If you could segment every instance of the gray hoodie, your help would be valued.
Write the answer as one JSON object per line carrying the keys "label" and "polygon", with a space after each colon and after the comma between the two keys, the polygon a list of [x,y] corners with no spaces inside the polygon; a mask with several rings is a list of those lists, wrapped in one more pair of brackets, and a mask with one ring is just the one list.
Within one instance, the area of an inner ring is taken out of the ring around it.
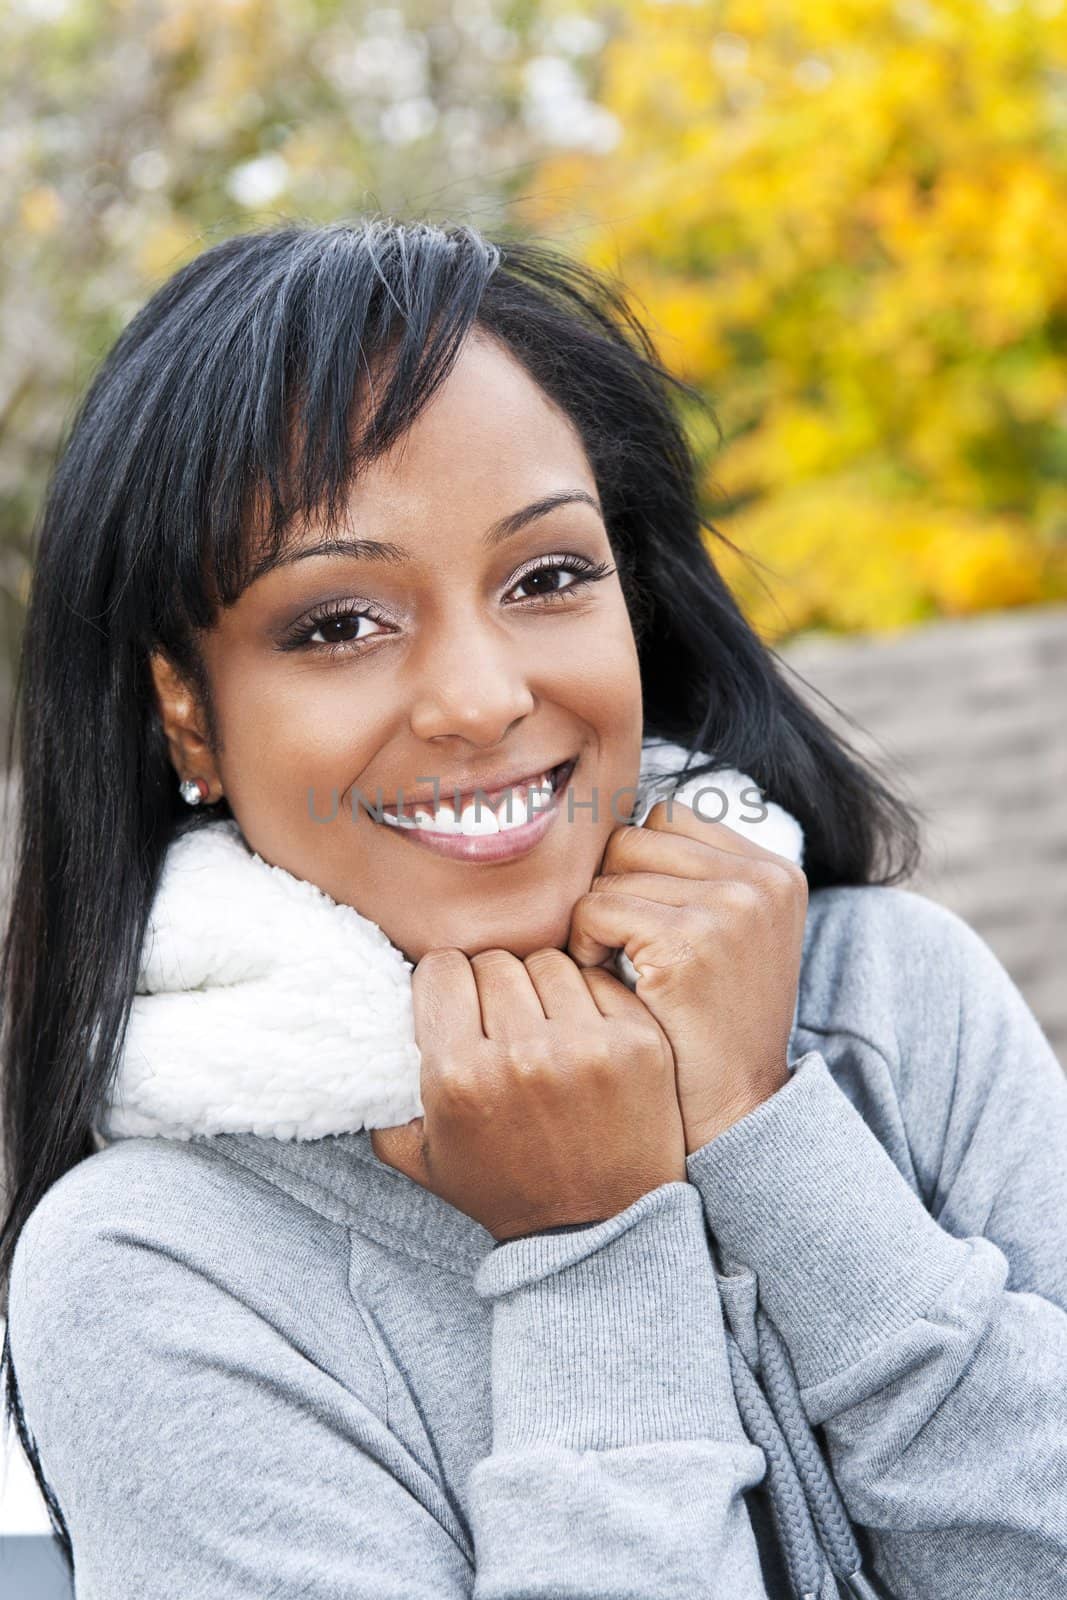
{"label": "gray hoodie", "polygon": [[28,1421],[73,1540],[77,1600],[557,1600],[744,1600],[888,1594],[903,1600],[1048,1600],[1067,1591],[1067,1082],[1038,1023],[986,943],[953,913],[905,889],[837,888],[811,894],[788,1081],[772,1098],[687,1159],[688,1182],[665,1183],[604,1223],[496,1244],[484,1227],[374,1157],[368,1129],[305,1139],[245,1132],[118,1138],[54,1184],[24,1228],[15,1257],[9,1311],[11,1351]]}

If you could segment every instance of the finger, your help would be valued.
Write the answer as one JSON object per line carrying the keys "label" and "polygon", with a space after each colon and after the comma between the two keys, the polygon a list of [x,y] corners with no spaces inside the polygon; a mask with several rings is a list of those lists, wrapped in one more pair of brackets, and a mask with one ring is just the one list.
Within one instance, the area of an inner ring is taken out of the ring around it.
{"label": "finger", "polygon": [[602,967],[577,968],[602,1016],[627,1019],[643,1011],[663,1034],[662,1029],[641,999],[614,975]]}
{"label": "finger", "polygon": [[480,1009],[482,1031],[486,1039],[506,1042],[526,1036],[543,1025],[545,1016],[537,989],[531,982],[523,962],[511,952],[497,948],[476,954],[471,959],[471,966],[477,987]]}
{"label": "finger", "polygon": [[[651,830],[647,827],[619,829],[610,837],[602,858],[601,873],[606,875],[643,870],[669,872],[680,877],[698,877],[714,875],[716,861],[726,862],[736,873],[739,860],[781,866],[785,858],[743,839],[726,826],[695,822],[682,831],[664,825]],[[679,807],[675,813],[678,818],[684,808]]]}
{"label": "finger", "polygon": [[582,968],[599,966],[614,950],[623,949],[639,975],[642,971],[642,952],[650,945],[659,943],[670,930],[669,924],[675,908],[628,894],[610,891],[601,891],[583,896],[575,905],[572,915],[567,949],[573,960]]}
{"label": "finger", "polygon": [[[746,884],[758,889],[765,884],[770,890],[775,869],[764,865],[742,865],[737,857],[720,852],[706,858],[704,872],[698,877],[682,876],[665,872],[633,871],[598,875],[593,881],[589,893],[620,893],[671,906],[699,906],[714,907],[719,886],[727,884]],[[779,882],[776,874],[773,883]]]}
{"label": "finger", "polygon": [[593,882],[590,893],[620,893],[667,905],[678,906],[708,903],[714,894],[716,883],[736,880],[742,875],[724,858],[721,864],[714,866],[699,879],[660,872],[628,872],[598,876]]}
{"label": "finger", "polygon": [[742,858],[735,853],[720,849],[706,841],[664,831],[649,833],[642,829],[630,829],[612,836],[604,852],[598,877],[593,883],[608,881],[643,872],[670,875],[682,880],[705,879],[725,870],[737,873],[742,866]]}
{"label": "finger", "polygon": [[452,948],[440,948],[426,952],[412,972],[412,995],[416,1040],[431,1040],[441,1045],[447,1054],[460,1057],[483,1040],[478,990],[469,959],[462,951]]}
{"label": "finger", "polygon": [[[545,1016],[550,1019],[572,1018],[579,1021],[585,1014],[592,1020],[600,1012],[595,996],[591,993],[583,972],[566,952],[553,948],[546,948],[535,952],[525,958],[524,965],[530,982],[536,990]],[[624,984],[619,986],[628,994]]]}

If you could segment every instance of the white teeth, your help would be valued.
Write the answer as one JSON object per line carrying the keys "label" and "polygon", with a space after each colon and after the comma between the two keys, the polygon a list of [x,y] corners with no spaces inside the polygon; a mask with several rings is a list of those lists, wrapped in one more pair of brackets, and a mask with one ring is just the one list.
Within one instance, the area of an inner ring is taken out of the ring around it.
{"label": "white teeth", "polygon": [[496,811],[496,815],[500,832],[511,828],[523,826],[528,820],[527,808],[521,793],[513,791],[500,802]]}
{"label": "white teeth", "polygon": [[430,826],[432,831],[453,832],[460,831],[453,807],[443,803],[437,808]]}
{"label": "white teeth", "polygon": [[499,824],[496,816],[487,803],[470,802],[463,810],[460,817],[460,830],[465,834],[476,836],[499,833]]}
{"label": "white teeth", "polygon": [[384,810],[381,814],[384,821],[395,827],[480,836],[523,826],[531,816],[542,814],[550,801],[555,789],[550,778],[546,773],[528,784],[520,785],[503,796],[495,808],[480,797],[468,802],[457,820],[453,806],[443,803],[434,811],[424,808],[417,808],[413,817]]}
{"label": "white teeth", "polygon": [[381,814],[381,821],[388,825],[398,829],[415,828],[418,824],[406,817],[392,814],[383,810]]}

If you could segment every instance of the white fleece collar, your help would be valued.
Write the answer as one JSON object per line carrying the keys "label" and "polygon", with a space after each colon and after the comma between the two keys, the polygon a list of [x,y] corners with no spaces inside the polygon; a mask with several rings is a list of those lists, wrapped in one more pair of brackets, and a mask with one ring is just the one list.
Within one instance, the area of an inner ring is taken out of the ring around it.
{"label": "white fleece collar", "polygon": [[[169,847],[143,950],[141,967],[116,1081],[95,1133],[98,1146],[122,1137],[248,1133],[281,1140],[304,1140],[402,1123],[422,1114],[411,990],[412,965],[376,923],[251,851],[235,821],[226,819],[177,835]],[[676,786],[672,780],[689,752],[658,738],[644,740],[634,825],[643,824],[656,801],[672,791],[684,803],[712,786],[727,798],[724,822],[769,849],[802,863],[803,834],[795,818],[771,801],[765,817],[753,821],[755,783],[734,768],[722,768]],[[711,793],[698,802],[701,816],[718,817],[724,803]],[[632,989],[637,975],[620,951],[615,971]]]}

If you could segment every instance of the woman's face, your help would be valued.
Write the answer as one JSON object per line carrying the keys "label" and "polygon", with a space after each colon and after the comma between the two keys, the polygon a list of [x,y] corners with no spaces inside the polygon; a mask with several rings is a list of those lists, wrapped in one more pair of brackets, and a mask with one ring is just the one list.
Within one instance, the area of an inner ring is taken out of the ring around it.
{"label": "woman's face", "polygon": [[[628,817],[639,770],[643,718],[637,651],[588,461],[574,427],[500,344],[476,332],[449,376],[402,441],[360,475],[349,496],[347,524],[332,537],[369,542],[367,548],[314,552],[326,535],[312,523],[280,563],[258,576],[203,640],[220,736],[214,752],[195,740],[204,719],[155,661],[161,707],[182,776],[206,777],[212,799],[224,794],[249,845],[264,858],[370,917],[413,962],[434,947],[457,947],[469,955],[500,946],[521,957],[545,946],[564,947],[573,903],[589,888],[611,831]],[[404,829],[375,818],[378,805],[392,808],[438,794],[442,803],[516,779],[521,793],[548,769],[575,758],[578,763],[546,822],[547,794],[527,807],[536,816],[521,833],[452,839],[453,855],[430,847],[425,826]],[[583,585],[582,572],[604,564],[608,574]]]}

